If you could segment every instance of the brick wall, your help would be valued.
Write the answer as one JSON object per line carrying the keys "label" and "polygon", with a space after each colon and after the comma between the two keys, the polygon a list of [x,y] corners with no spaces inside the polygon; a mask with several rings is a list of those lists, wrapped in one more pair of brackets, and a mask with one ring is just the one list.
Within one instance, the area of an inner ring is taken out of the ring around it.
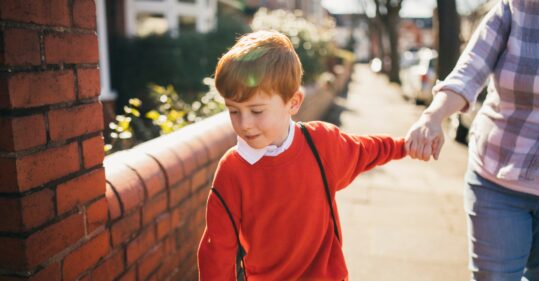
{"label": "brick wall", "polygon": [[223,113],[168,135],[152,140],[127,151],[116,153],[107,157],[105,161],[107,185],[106,192],[110,216],[110,240],[111,254],[91,275],[96,280],[105,280],[103,276],[113,277],[123,274],[134,280],[182,280],[197,280],[196,251],[205,223],[205,206],[212,178],[219,159],[226,150],[235,144],[236,139],[229,121],[228,115]]}
{"label": "brick wall", "polygon": [[105,189],[105,174],[102,162],[104,157],[102,135],[103,124],[101,105],[98,100],[99,88],[98,55],[94,1],[85,0],[0,0],[0,276],[0,280],[72,280],[110,253],[110,231],[106,227],[107,219]]}

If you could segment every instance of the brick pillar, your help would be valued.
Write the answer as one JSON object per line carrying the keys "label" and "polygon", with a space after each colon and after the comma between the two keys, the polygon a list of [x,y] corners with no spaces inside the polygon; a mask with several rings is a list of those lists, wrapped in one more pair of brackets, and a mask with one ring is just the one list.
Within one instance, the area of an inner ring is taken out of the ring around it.
{"label": "brick pillar", "polygon": [[109,253],[109,233],[105,226],[107,219],[107,205],[105,197],[105,177],[103,167],[103,118],[102,107],[98,100],[99,90],[98,47],[96,31],[95,4],[93,0],[0,0],[0,280],[72,280],[85,276],[84,272]]}

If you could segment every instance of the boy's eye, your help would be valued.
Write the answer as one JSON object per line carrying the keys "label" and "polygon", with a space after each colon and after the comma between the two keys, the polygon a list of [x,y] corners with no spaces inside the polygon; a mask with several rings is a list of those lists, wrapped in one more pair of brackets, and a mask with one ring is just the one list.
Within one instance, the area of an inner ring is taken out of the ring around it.
{"label": "boy's eye", "polygon": [[237,111],[233,110],[229,110],[229,113],[232,114],[237,114]]}
{"label": "boy's eye", "polygon": [[254,114],[260,114],[264,111],[258,111],[252,110],[251,112]]}

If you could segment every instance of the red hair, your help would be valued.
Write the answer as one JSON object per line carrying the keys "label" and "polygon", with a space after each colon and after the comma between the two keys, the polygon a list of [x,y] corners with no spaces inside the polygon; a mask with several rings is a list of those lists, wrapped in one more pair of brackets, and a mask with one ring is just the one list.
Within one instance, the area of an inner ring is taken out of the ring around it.
{"label": "red hair", "polygon": [[215,83],[220,95],[227,99],[239,102],[246,101],[259,91],[268,94],[279,94],[286,103],[300,88],[303,71],[300,60],[289,38],[284,34],[274,31],[259,31],[243,35],[231,49],[220,58],[215,71]]}

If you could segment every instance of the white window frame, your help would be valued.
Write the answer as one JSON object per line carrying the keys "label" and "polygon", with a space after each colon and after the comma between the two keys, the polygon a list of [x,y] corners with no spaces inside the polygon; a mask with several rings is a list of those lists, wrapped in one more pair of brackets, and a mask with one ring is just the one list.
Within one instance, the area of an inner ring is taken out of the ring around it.
{"label": "white window frame", "polygon": [[217,0],[197,0],[193,3],[180,2],[176,0],[146,1],[148,0],[125,0],[125,23],[127,36],[131,37],[136,36],[137,15],[147,13],[163,15],[166,20],[171,36],[179,36],[182,30],[178,30],[179,26],[179,17],[184,16],[196,17],[196,32],[207,32],[214,28],[216,22]]}

